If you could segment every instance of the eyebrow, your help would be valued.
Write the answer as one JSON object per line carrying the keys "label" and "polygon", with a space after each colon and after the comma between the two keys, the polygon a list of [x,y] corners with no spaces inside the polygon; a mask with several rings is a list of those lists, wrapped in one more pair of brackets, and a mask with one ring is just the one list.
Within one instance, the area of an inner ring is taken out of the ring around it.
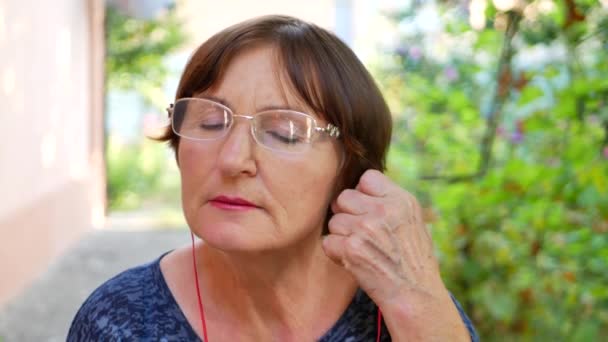
{"label": "eyebrow", "polygon": [[[300,108],[294,108],[283,105],[268,105],[263,107],[256,109],[257,112],[260,112],[272,110],[291,110],[303,113],[308,113]],[[205,94],[199,94],[197,97],[203,98],[209,100],[217,102],[233,110],[234,107],[226,100],[222,98],[213,95]]]}

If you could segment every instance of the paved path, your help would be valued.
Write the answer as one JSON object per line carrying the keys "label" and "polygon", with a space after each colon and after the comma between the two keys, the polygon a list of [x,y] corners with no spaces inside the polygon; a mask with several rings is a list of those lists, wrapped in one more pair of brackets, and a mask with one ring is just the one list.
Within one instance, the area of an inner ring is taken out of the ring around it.
{"label": "paved path", "polygon": [[87,235],[65,254],[53,263],[48,269],[31,287],[0,310],[0,342],[64,341],[72,319],[80,305],[92,291],[104,281],[123,270],[154,259],[167,250],[189,243],[190,237],[187,230],[181,229],[134,231],[112,229],[106,230],[94,231]]}

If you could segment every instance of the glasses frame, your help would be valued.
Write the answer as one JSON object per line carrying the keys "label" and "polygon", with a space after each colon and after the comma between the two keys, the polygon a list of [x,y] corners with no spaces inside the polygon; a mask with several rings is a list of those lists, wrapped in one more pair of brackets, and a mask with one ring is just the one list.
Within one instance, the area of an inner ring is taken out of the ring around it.
{"label": "glasses frame", "polygon": [[[313,123],[313,135],[306,144],[310,146],[316,139],[317,134],[326,135],[331,138],[339,138],[341,134],[339,128],[329,122],[325,127],[319,126],[316,119],[311,115],[301,112],[289,109],[276,109],[260,111],[251,115],[241,114],[237,114],[227,106],[216,101],[204,98],[186,97],[177,100],[174,105],[172,102],[166,109],[168,114],[172,131],[177,135],[182,138],[195,141],[212,141],[221,139],[227,135],[234,125],[236,118],[242,118],[250,121],[260,114],[269,113],[286,112],[293,113],[304,116]],[[174,112],[175,104],[187,101],[201,101],[210,103],[226,110],[231,116],[230,124],[219,136],[212,138],[196,138],[183,135],[177,132],[174,122]],[[250,123],[250,132],[257,144],[271,150],[280,152],[297,154],[305,152],[308,148],[301,151],[296,151],[282,150],[270,147],[260,142],[256,136],[254,125]]]}

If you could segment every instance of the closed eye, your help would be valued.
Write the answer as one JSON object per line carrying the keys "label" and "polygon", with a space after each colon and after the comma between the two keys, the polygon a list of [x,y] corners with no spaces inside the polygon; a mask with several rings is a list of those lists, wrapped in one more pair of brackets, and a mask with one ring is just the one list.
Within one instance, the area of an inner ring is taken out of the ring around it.
{"label": "closed eye", "polygon": [[295,144],[301,142],[301,139],[296,136],[291,136],[291,137],[283,135],[275,131],[267,131],[267,134],[271,135],[273,138],[283,143],[288,144]]}
{"label": "closed eye", "polygon": [[207,130],[222,130],[225,128],[225,124],[224,123],[216,124],[208,124],[202,123],[198,126],[202,129]]}

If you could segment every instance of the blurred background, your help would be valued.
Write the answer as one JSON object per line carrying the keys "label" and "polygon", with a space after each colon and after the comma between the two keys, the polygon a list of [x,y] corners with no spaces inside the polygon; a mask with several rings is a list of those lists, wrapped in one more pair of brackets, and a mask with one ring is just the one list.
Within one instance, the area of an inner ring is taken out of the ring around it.
{"label": "blurred background", "polygon": [[395,118],[388,174],[420,199],[441,261],[443,279],[474,321],[483,341],[596,341],[608,336],[608,43],[608,0],[398,0],[313,0],[309,2],[172,0],[61,0],[50,2],[27,0],[0,0],[0,117],[4,128],[0,159],[0,341],[64,341],[71,320],[82,301],[100,283],[121,270],[152,259],[189,239],[180,208],[180,184],[173,155],[166,145],[146,139],[167,124],[165,108],[172,101],[181,71],[194,49],[214,33],[234,23],[263,14],[287,14],[311,21],[336,33],[356,52],[378,81]]}

